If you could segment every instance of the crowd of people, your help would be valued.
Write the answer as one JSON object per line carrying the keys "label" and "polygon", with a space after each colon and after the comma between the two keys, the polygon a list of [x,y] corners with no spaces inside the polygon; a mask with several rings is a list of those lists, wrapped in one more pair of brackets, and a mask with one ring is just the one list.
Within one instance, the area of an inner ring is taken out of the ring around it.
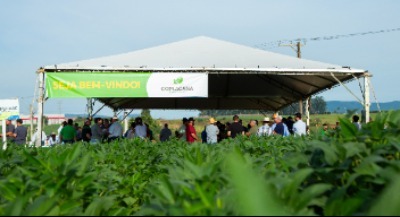
{"label": "crowd of people", "polygon": [[[246,127],[238,115],[233,115],[233,122],[228,122],[224,124],[212,118],[209,119],[208,123],[200,134],[202,138],[198,138],[194,127],[195,120],[192,118],[183,118],[181,127],[175,132],[177,138],[192,143],[197,141],[202,143],[215,144],[227,138],[234,138],[240,135],[249,137],[252,136],[268,136],[279,135],[283,137],[292,136],[302,136],[310,134],[309,127],[302,119],[301,113],[296,113],[294,116],[295,120],[290,116],[286,118],[279,115],[275,114],[270,118],[266,116],[262,121],[261,127],[259,125],[258,120],[250,120]],[[318,133],[318,136],[328,136],[328,124],[325,123]],[[361,125],[359,121],[359,116],[355,115],[352,118],[352,122],[358,130],[361,130]],[[341,129],[339,120],[332,129],[336,132]]]}
{"label": "crowd of people", "polygon": [[[125,132],[123,132],[123,128],[118,119],[118,117],[114,117],[110,119],[96,118],[95,117],[93,125],[91,119],[86,119],[82,127],[71,119],[63,122],[58,129],[57,132],[52,132],[48,137],[44,131],[41,132],[41,146],[53,146],[57,144],[69,144],[81,141],[93,144],[108,142],[118,139],[125,139],[123,138],[131,139],[136,137],[153,140],[153,133],[147,124],[143,122],[142,117],[137,117],[133,123],[132,121],[130,128]],[[11,120],[6,120],[6,133],[7,141],[20,145],[24,145],[35,146],[35,142],[39,135],[37,128],[34,133],[29,143],[27,141],[27,136],[28,132],[27,127],[24,126],[22,120],[18,118],[16,127],[12,124]],[[1,137],[4,136],[0,134]]]}
{"label": "crowd of people", "polygon": [[302,135],[306,135],[307,131],[306,125],[302,120],[301,113],[295,113],[295,122],[291,117],[285,118],[275,113],[272,118],[266,117],[264,118],[260,127],[259,128],[257,120],[250,120],[246,127],[238,115],[234,115],[232,123],[228,122],[224,124],[212,118],[209,119],[209,122],[201,133],[201,138],[199,139],[195,131],[194,124],[195,120],[192,118],[182,118],[182,126],[176,132],[176,137],[177,137],[190,143],[197,141],[210,144],[215,144],[227,138],[234,138],[240,135],[243,136],[266,136],[279,135],[283,136],[296,135],[300,136]]}
{"label": "crowd of people", "polygon": [[[175,138],[189,143],[198,142],[212,144],[216,144],[227,138],[234,138],[238,136],[267,136],[280,135],[284,137],[291,136],[301,136],[309,134],[309,128],[303,120],[301,113],[295,113],[294,119],[290,116],[286,118],[279,115],[275,114],[270,118],[266,117],[262,120],[262,124],[259,126],[258,120],[250,120],[246,127],[238,115],[233,115],[233,122],[228,122],[224,124],[211,117],[201,133],[199,139],[195,127],[195,119],[192,117],[182,119],[182,124],[175,132]],[[144,123],[141,117],[137,117],[130,125],[129,129],[123,133],[123,128],[117,117],[110,118],[112,119],[95,118],[93,125],[91,119],[86,119],[81,127],[71,119],[62,123],[57,132],[52,132],[49,137],[42,131],[41,146],[53,146],[57,144],[69,144],[81,141],[86,143],[95,144],[109,142],[119,139],[128,139],[139,138],[143,139],[154,140],[153,133],[148,124]],[[23,124],[22,120],[18,118],[16,127],[11,123],[11,119],[6,121],[6,134],[7,140],[19,145],[23,145],[27,144],[27,129]],[[170,140],[173,133],[166,122],[159,134],[159,141],[164,142]],[[320,136],[327,136],[329,131],[328,124],[324,124],[317,134]],[[354,115],[351,120],[358,130],[362,130],[358,115]],[[36,139],[39,135],[37,128],[30,141],[29,145],[34,146]],[[336,125],[331,129],[336,130],[340,130],[340,123],[336,121]]]}
{"label": "crowd of people", "polygon": [[67,120],[69,121],[63,123],[58,130],[58,136],[55,143],[65,144],[69,144],[80,141],[92,144],[96,144],[100,143],[111,142],[118,139],[131,139],[137,137],[143,139],[147,138],[151,140],[153,139],[153,133],[149,127],[148,124],[144,123],[141,117],[137,117],[131,124],[127,131],[123,132],[123,128],[121,124],[118,119],[115,115],[112,119],[94,118],[94,123],[92,124],[90,119],[85,119],[83,127],[79,127],[76,123],[74,126],[72,118]]}

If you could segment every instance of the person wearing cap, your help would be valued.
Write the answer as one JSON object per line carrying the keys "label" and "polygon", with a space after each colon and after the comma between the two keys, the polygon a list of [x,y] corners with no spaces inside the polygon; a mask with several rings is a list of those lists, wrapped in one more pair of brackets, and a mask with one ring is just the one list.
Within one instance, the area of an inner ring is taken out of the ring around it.
{"label": "person wearing cap", "polygon": [[218,141],[219,128],[216,125],[216,120],[213,118],[211,118],[209,119],[209,123],[206,127],[206,129],[207,139],[206,139],[208,144],[216,144]]}
{"label": "person wearing cap", "polygon": [[261,126],[258,130],[258,136],[270,136],[272,133],[270,125],[270,121],[271,122],[269,117],[265,117],[263,121],[263,126]]}
{"label": "person wearing cap", "polygon": [[17,126],[14,131],[13,137],[15,138],[14,140],[15,144],[20,145],[25,145],[26,143],[27,132],[27,128],[21,124],[23,123],[22,119],[17,119]]}
{"label": "person wearing cap", "polygon": [[111,121],[112,122],[109,128],[108,142],[110,142],[117,139],[121,138],[123,133],[123,128],[121,124],[119,123],[118,118],[119,117],[114,116]]}
{"label": "person wearing cap", "polygon": [[186,136],[186,127],[188,120],[185,116],[182,120],[182,124],[180,128],[178,130],[176,134],[176,137],[183,141],[187,141]]}
{"label": "person wearing cap", "polygon": [[244,135],[244,129],[242,125],[239,121],[240,120],[238,115],[234,115],[233,118],[233,123],[229,125],[229,127],[227,131],[227,137],[235,138],[238,135]]}
{"label": "person wearing cap", "polygon": [[299,136],[306,135],[306,123],[302,121],[302,118],[301,113],[297,113],[295,114],[295,118],[296,122],[293,125],[293,132],[295,136]]}
{"label": "person wearing cap", "polygon": [[82,131],[82,141],[86,142],[90,142],[92,134],[90,124],[91,126],[91,121],[90,119],[86,119],[83,126]]}
{"label": "person wearing cap", "polygon": [[195,121],[192,117],[188,119],[188,122],[186,128],[186,138],[189,143],[192,143],[198,140],[198,139],[194,126],[194,121]]}

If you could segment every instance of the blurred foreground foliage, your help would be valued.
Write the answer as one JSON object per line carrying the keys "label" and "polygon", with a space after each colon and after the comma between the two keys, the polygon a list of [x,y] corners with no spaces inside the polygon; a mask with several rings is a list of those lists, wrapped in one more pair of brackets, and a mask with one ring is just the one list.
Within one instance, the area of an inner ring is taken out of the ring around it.
{"label": "blurred foreground foliage", "polygon": [[197,143],[190,145],[182,141],[174,140],[163,143],[154,143],[137,139],[98,145],[77,144],[44,148],[26,148],[11,146],[6,150],[0,150],[0,215],[325,215],[399,215],[400,187],[400,112],[390,112],[377,116],[375,121],[365,125],[360,132],[346,119],[341,120],[341,130],[333,132],[322,138],[316,136],[283,138],[279,137],[241,137],[234,140],[228,139],[216,145],[210,145]]}

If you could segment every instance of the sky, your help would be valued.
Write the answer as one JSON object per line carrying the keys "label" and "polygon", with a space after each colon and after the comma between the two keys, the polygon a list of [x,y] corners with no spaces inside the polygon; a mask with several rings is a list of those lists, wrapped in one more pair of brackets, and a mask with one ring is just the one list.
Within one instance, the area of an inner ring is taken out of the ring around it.
{"label": "sky", "polygon": [[[281,40],[347,34],[400,28],[400,1],[394,0],[339,0],[331,1],[309,0],[281,0],[277,1],[267,0],[115,0],[60,0],[56,1],[44,0],[0,0],[0,71],[4,79],[0,88],[0,99],[19,98],[21,113],[29,114],[29,104],[34,103],[36,71],[41,66],[57,64],[129,52],[200,36],[206,36],[252,47],[257,47],[281,54],[296,56],[295,52],[289,47],[265,47],[261,44]],[[398,69],[400,44],[400,30],[378,34],[369,34],[332,40],[308,41],[302,48],[302,58],[367,70],[373,74],[371,80],[378,102],[387,102],[400,100],[398,84],[400,80],[400,74]],[[86,113],[86,101],[82,99],[50,99],[45,103],[44,114],[65,113]],[[151,110],[152,117],[170,119],[199,115],[197,110]],[[342,87],[338,86],[319,95],[327,101],[335,100],[352,101],[357,100]],[[357,80],[346,85],[361,99],[361,94]],[[98,114],[110,114],[112,110],[106,109]],[[96,102],[95,111],[102,105]],[[370,101],[375,102],[374,94]]]}

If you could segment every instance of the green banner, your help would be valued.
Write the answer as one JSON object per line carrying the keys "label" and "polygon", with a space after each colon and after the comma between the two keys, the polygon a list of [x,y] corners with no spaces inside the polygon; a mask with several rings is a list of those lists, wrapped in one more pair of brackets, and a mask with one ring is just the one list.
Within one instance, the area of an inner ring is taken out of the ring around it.
{"label": "green banner", "polygon": [[159,97],[208,97],[208,75],[205,73],[173,73],[169,72],[157,73],[150,73],[142,72],[128,73],[98,72],[94,73],[78,72],[68,72],[64,73],[46,73],[46,93],[48,98],[87,98],[92,97],[97,98],[120,97],[132,97],[136,98]]}
{"label": "green banner", "polygon": [[50,73],[46,74],[46,93],[48,98],[80,98],[95,97],[99,98],[114,97],[148,97],[146,86],[151,73],[139,72],[141,73],[111,73],[113,72],[105,73]]}

